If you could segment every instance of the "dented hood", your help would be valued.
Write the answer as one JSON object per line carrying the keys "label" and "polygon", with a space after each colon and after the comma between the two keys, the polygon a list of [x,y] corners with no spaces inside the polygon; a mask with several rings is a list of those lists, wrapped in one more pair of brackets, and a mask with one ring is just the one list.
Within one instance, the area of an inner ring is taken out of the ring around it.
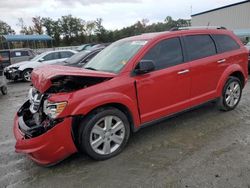
{"label": "dented hood", "polygon": [[69,67],[64,66],[48,65],[49,66],[44,66],[40,68],[36,69],[33,70],[31,78],[33,86],[37,89],[42,93],[43,93],[48,89],[49,89],[52,83],[51,80],[58,77],[63,76],[79,76],[85,78],[83,77],[88,77],[107,78],[112,78],[116,76],[116,74],[112,73],[104,72],[89,70],[81,68]]}

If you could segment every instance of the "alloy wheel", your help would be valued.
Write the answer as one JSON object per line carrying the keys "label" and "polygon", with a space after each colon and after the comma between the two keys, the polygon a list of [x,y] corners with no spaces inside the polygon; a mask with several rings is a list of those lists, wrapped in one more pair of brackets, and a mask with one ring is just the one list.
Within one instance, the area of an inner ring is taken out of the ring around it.
{"label": "alloy wheel", "polygon": [[24,77],[25,81],[31,81],[31,71],[27,71],[24,73]]}
{"label": "alloy wheel", "polygon": [[225,100],[226,102],[229,107],[234,107],[238,102],[240,98],[241,92],[241,88],[238,82],[234,81],[230,83],[226,89],[225,96]]}
{"label": "alloy wheel", "polygon": [[119,117],[115,116],[105,116],[96,123],[93,127],[91,131],[90,138],[90,144],[93,150],[97,153],[101,155],[106,155],[110,154],[114,152],[120,147],[123,142],[125,138],[125,126],[123,122]]}

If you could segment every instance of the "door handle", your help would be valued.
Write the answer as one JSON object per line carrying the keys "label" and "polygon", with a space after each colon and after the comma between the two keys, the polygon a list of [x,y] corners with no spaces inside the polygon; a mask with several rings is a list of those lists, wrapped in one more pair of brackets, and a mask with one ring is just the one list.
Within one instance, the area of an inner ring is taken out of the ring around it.
{"label": "door handle", "polygon": [[226,59],[220,59],[222,60],[218,60],[217,63],[220,63],[218,64],[226,62]]}
{"label": "door handle", "polygon": [[180,74],[184,74],[189,72],[189,69],[184,70],[180,71],[178,73],[180,76]]}

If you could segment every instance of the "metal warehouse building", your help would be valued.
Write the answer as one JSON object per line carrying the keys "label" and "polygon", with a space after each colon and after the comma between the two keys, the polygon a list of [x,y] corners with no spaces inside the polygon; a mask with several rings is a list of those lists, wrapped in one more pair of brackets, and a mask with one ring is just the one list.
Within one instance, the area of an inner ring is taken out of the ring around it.
{"label": "metal warehouse building", "polygon": [[250,36],[250,0],[249,0],[241,2],[222,7],[195,14],[191,15],[192,19],[191,22],[192,26],[208,26],[206,25],[215,26],[223,26],[229,29],[234,30],[236,34],[238,32],[240,36],[246,35]]}

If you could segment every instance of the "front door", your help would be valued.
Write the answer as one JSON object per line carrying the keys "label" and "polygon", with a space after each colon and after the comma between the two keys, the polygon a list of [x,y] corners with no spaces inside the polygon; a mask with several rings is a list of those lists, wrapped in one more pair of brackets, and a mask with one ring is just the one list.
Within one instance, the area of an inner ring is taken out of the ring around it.
{"label": "front door", "polygon": [[179,38],[171,38],[158,42],[154,47],[150,49],[142,59],[145,60],[152,60],[155,64],[155,70],[149,73],[135,76],[137,91],[138,98],[138,102],[141,118],[142,123],[149,122],[182,110],[188,107],[189,98],[190,94],[190,83],[189,68],[189,64],[184,63],[182,50],[181,43]]}

